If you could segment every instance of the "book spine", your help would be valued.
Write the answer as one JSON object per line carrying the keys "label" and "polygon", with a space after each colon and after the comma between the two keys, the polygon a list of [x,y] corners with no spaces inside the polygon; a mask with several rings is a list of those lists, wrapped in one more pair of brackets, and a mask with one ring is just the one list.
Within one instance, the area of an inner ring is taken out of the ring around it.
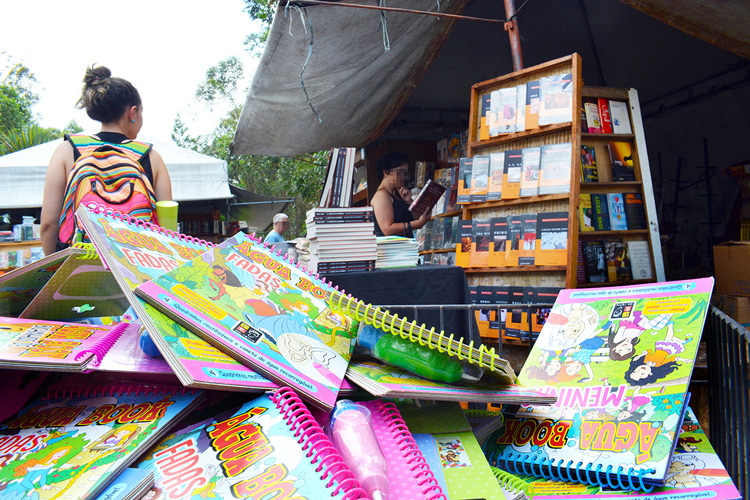
{"label": "book spine", "polygon": [[597,102],[598,102],[599,113],[601,121],[602,133],[606,133],[609,134],[613,133],[612,125],[608,100],[603,98],[598,98]]}
{"label": "book spine", "polygon": [[90,364],[90,366],[94,367],[99,365],[106,354],[119,339],[132,325],[125,323],[120,323],[110,332],[103,338],[97,342],[88,349],[83,350],[76,356],[75,360],[78,361],[82,360],[91,355],[93,355],[93,360]]}
{"label": "book spine", "polygon": [[311,457],[310,461],[312,465],[320,464],[316,470],[321,472],[321,479],[328,480],[326,487],[333,490],[330,495],[334,497],[343,492],[342,500],[366,498],[367,493],[360,485],[322,429],[305,405],[292,389],[283,386],[269,395],[270,400],[276,405],[290,429],[299,440],[306,457]]}

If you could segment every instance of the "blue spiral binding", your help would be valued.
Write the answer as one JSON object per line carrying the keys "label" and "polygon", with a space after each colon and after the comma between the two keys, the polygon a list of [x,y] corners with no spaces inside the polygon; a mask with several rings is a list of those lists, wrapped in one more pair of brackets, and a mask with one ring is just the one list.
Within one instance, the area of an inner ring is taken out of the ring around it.
{"label": "blue spiral binding", "polygon": [[562,458],[557,461],[553,458],[511,453],[503,456],[493,450],[488,457],[488,461],[493,466],[515,474],[521,474],[559,481],[575,482],[607,488],[641,491],[650,493],[655,486],[644,483],[645,474],[656,473],[654,468],[636,470],[633,466],[627,470],[627,474],[623,474],[624,467],[620,466],[614,471],[614,465],[608,465],[604,470],[604,465],[600,464],[586,463],[579,461],[574,465],[574,460],[568,460],[566,464]]}

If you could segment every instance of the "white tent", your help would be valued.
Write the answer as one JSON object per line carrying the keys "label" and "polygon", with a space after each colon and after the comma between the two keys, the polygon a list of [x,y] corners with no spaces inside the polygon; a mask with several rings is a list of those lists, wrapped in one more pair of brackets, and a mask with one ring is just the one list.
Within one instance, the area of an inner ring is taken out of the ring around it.
{"label": "white tent", "polygon": [[[222,199],[233,198],[230,190],[226,162],[221,160],[179,147],[173,143],[146,138],[140,139],[145,142],[152,143],[164,160],[170,175],[174,200],[179,201]],[[60,139],[49,142],[0,157],[0,209],[35,208],[42,206],[43,190],[48,163],[55,149],[61,143]]]}

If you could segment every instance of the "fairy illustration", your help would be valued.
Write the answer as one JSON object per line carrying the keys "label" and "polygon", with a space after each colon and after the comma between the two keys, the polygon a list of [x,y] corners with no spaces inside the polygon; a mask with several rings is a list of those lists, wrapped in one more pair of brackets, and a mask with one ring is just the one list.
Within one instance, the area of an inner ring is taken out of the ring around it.
{"label": "fairy illustration", "polygon": [[663,329],[671,320],[673,314],[661,314],[651,319],[644,317],[640,311],[634,311],[632,320],[620,320],[616,331],[610,330],[608,341],[610,359],[617,361],[626,360],[632,358],[636,351],[635,346],[640,341],[640,337],[645,331],[650,330],[657,331]]}
{"label": "fairy illustration", "polygon": [[50,447],[51,449],[38,458],[25,460],[14,469],[13,476],[21,479],[16,482],[7,483],[7,487],[0,492],[0,500],[15,500],[21,498],[26,498],[36,500],[40,499],[38,489],[48,490],[52,487],[47,483],[50,472],[65,467],[64,463],[75,455],[80,449],[71,445]]}
{"label": "fairy illustration", "polygon": [[97,451],[108,451],[118,449],[124,449],[136,436],[141,428],[136,424],[126,424],[110,431],[92,445],[90,449]]}
{"label": "fairy illustration", "polygon": [[640,386],[652,383],[670,374],[679,368],[681,363],[691,364],[691,360],[677,356],[684,351],[684,345],[692,339],[679,339],[674,336],[673,323],[669,322],[667,326],[667,334],[664,340],[656,342],[654,351],[647,349],[630,361],[629,367],[624,376],[625,380],[631,385],[636,385]]}

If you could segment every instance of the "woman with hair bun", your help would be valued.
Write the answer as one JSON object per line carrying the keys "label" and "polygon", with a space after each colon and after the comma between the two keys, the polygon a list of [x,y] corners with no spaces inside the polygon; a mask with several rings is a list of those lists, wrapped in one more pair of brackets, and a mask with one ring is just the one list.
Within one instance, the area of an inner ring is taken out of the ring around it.
{"label": "woman with hair bun", "polygon": [[143,123],[143,106],[139,93],[131,83],[121,78],[111,76],[111,71],[103,66],[92,66],[87,69],[83,80],[84,84],[81,96],[76,106],[80,109],[85,109],[89,117],[101,123],[101,131],[94,136],[66,135],[62,144],[57,147],[50,161],[45,182],[41,215],[41,240],[45,255],[68,246],[69,242],[61,240],[63,218],[67,215],[63,212],[67,186],[75,162],[80,156],[99,146],[109,145],[125,153],[140,165],[144,178],[143,183],[149,185],[157,201],[171,200],[171,181],[163,159],[150,145],[135,141]]}

